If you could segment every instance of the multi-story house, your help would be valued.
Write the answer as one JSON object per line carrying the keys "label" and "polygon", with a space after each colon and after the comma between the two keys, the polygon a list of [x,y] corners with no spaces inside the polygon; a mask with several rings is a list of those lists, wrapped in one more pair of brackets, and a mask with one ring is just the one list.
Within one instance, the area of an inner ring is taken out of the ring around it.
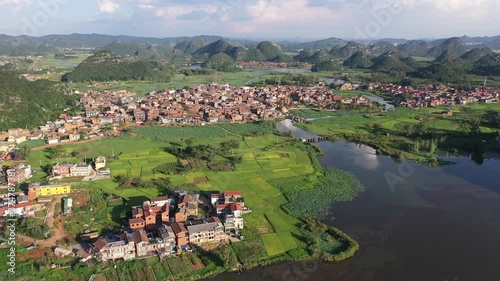
{"label": "multi-story house", "polygon": [[111,261],[121,260],[125,260],[125,261],[134,259],[136,255],[136,251],[134,238],[132,234],[128,234],[118,240],[107,237],[98,239],[94,244],[94,250],[96,254],[97,258],[104,262]]}
{"label": "multi-story house", "polygon": [[83,163],[79,163],[72,166],[70,170],[71,170],[71,176],[74,177],[82,177],[90,176],[92,173],[92,169],[91,165]]}
{"label": "multi-story house", "polygon": [[94,158],[94,165],[96,170],[104,169],[106,166],[106,158],[102,156],[101,156]]}
{"label": "multi-story house", "polygon": [[133,234],[136,247],[136,252],[139,257],[151,255],[170,255],[175,249],[175,235],[171,227],[164,225],[156,231],[157,235],[155,237],[149,238],[144,230],[139,230],[134,232]]}
{"label": "multi-story house", "polygon": [[135,230],[144,229],[146,225],[146,223],[144,219],[142,218],[131,218],[133,219],[129,219],[129,225],[130,229]]}
{"label": "multi-story house", "polygon": [[172,225],[172,229],[175,235],[176,239],[176,246],[177,244],[180,249],[185,249],[188,247],[189,239],[189,235],[187,230],[184,225],[185,224],[179,223],[175,223],[173,224]]}
{"label": "multi-story house", "polygon": [[240,191],[225,191],[219,194],[211,194],[210,199],[216,210],[218,217],[222,219],[226,225],[226,231],[234,231],[244,228],[243,211],[245,208],[244,198]]}
{"label": "multi-story house", "polygon": [[38,184],[32,184],[32,185],[28,187],[28,196],[29,200],[35,200],[40,197],[52,196],[57,195],[62,195],[71,193],[71,186],[66,184],[41,186]]}
{"label": "multi-story house", "polygon": [[187,229],[189,234],[189,242],[195,244],[200,244],[210,242],[216,242],[221,241],[225,239],[225,231],[224,226],[219,218],[211,218],[206,222],[201,224],[191,225],[187,225]]}
{"label": "multi-story house", "polygon": [[186,208],[185,215],[185,216],[190,217],[198,217],[198,212],[199,194],[194,194],[196,195],[190,194],[183,194],[178,204],[179,209],[180,208]]}
{"label": "multi-story house", "polygon": [[71,176],[71,169],[74,165],[73,164],[65,163],[58,163],[52,167],[52,176],[56,176],[67,177]]}
{"label": "multi-story house", "polygon": [[25,181],[31,178],[32,174],[31,165],[19,164],[14,166],[13,166],[6,170],[6,176],[8,184],[15,185],[16,185]]}

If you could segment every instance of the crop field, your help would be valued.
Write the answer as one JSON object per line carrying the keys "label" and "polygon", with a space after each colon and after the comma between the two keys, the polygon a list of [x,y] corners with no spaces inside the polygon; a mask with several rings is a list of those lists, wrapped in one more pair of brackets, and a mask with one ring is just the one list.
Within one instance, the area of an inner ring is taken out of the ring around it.
{"label": "crop field", "polygon": [[277,233],[272,233],[268,234],[263,234],[262,237],[263,242],[267,252],[269,256],[272,256],[280,254],[284,252],[285,252],[285,250]]}
{"label": "crop field", "polygon": [[[107,167],[110,168],[113,175],[121,175],[135,177],[140,177],[146,180],[153,179],[157,176],[151,170],[161,164],[177,162],[177,158],[163,150],[164,146],[147,139],[119,138],[111,138],[82,144],[62,146],[64,150],[65,156],[51,159],[45,150],[32,151],[28,162],[37,171],[34,176],[33,180],[40,180],[48,175],[41,168],[48,164],[52,165],[58,162],[68,162],[73,163],[89,161],[97,156],[104,156],[109,159],[113,155],[119,159],[112,161],[108,160]],[[71,152],[76,151],[80,151],[78,158],[71,156]],[[169,144],[164,145],[169,147]]]}

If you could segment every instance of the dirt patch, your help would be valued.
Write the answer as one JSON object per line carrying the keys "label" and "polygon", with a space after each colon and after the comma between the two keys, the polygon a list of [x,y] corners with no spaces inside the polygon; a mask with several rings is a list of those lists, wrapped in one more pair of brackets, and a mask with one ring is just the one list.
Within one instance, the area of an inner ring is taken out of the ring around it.
{"label": "dirt patch", "polygon": [[89,204],[90,200],[90,196],[88,191],[86,190],[73,190],[72,192],[73,202],[73,206],[76,208],[80,208]]}
{"label": "dirt patch", "polygon": [[46,253],[50,255],[52,254],[52,251],[48,248],[39,246],[35,248],[26,252],[22,253],[19,257],[21,261],[31,260],[35,260],[41,258],[39,257],[44,257]]}
{"label": "dirt patch", "polygon": [[199,178],[194,178],[194,182],[196,185],[201,184],[208,183],[209,181],[210,180],[206,177],[197,177]]}
{"label": "dirt patch", "polygon": [[183,159],[179,158],[180,163],[184,166],[188,166],[189,164],[189,160],[185,159]]}
{"label": "dirt patch", "polygon": [[285,153],[279,153],[278,155],[282,158],[289,158],[289,154]]}

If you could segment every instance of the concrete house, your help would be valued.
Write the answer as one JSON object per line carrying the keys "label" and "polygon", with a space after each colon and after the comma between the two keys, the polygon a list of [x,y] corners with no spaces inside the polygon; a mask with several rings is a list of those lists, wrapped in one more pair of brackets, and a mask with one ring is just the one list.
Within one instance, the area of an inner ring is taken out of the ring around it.
{"label": "concrete house", "polygon": [[225,239],[225,231],[224,226],[219,218],[210,218],[207,222],[200,224],[192,225],[188,225],[187,228],[189,235],[189,239],[190,243],[196,244],[200,244],[210,242],[216,242],[221,241]]}

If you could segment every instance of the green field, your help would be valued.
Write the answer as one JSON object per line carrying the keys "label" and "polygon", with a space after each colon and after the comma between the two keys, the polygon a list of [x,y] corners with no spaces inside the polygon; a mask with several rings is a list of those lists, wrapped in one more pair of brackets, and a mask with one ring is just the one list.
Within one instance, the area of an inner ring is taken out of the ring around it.
{"label": "green field", "polygon": [[[102,155],[108,157],[114,156],[118,158],[107,163],[113,176],[121,175],[129,177],[138,177],[147,182],[160,177],[169,177],[174,185],[192,184],[199,190],[208,192],[228,190],[242,190],[247,206],[253,210],[251,217],[255,215],[261,219],[252,220],[257,225],[247,224],[248,229],[263,227],[265,230],[260,241],[271,256],[297,247],[298,243],[292,234],[301,235],[297,226],[301,222],[281,210],[281,206],[287,203],[282,191],[272,184],[272,180],[310,176],[314,178],[317,173],[303,144],[277,135],[267,134],[256,137],[246,137],[244,142],[241,137],[232,134],[246,134],[259,129],[261,133],[266,133],[274,130],[272,126],[244,125],[222,125],[229,133],[219,127],[206,131],[204,127],[158,127],[156,132],[152,127],[138,132],[153,139],[133,137],[112,138],[76,145],[66,145],[62,147],[68,156],[50,160],[45,149],[32,152],[29,162],[36,171],[34,180],[42,179],[47,174],[41,170],[45,165],[60,162],[76,162]],[[236,165],[236,171],[218,172],[207,170],[191,171],[182,175],[170,175],[154,174],[152,170],[160,164],[177,162],[177,157],[164,151],[169,147],[179,145],[185,146],[183,139],[196,136],[196,131],[199,137],[195,139],[193,145],[204,144],[214,144],[229,139],[238,140],[241,147],[234,152],[242,154],[242,162]],[[96,210],[95,215],[106,219],[90,224],[95,229],[102,230],[107,225],[120,225],[122,221],[122,214],[135,205],[141,204],[144,200],[159,195],[157,189],[153,187],[121,189],[114,180],[110,179],[76,185],[76,188],[82,188],[90,191],[101,190],[106,193],[122,198],[124,201],[115,201],[107,206],[104,211],[107,215]],[[270,234],[283,245],[278,251],[272,248],[264,236]],[[78,158],[70,156],[71,152],[76,150],[83,151]],[[208,178],[206,182],[195,184],[196,178]],[[83,230],[80,225],[71,225],[73,231]],[[91,220],[82,214],[78,219],[80,221]]]}
{"label": "green field", "polygon": [[275,233],[270,233],[272,234],[266,234],[262,235],[262,239],[265,247],[269,256],[272,256],[284,253],[286,251],[281,243],[279,236]]}

